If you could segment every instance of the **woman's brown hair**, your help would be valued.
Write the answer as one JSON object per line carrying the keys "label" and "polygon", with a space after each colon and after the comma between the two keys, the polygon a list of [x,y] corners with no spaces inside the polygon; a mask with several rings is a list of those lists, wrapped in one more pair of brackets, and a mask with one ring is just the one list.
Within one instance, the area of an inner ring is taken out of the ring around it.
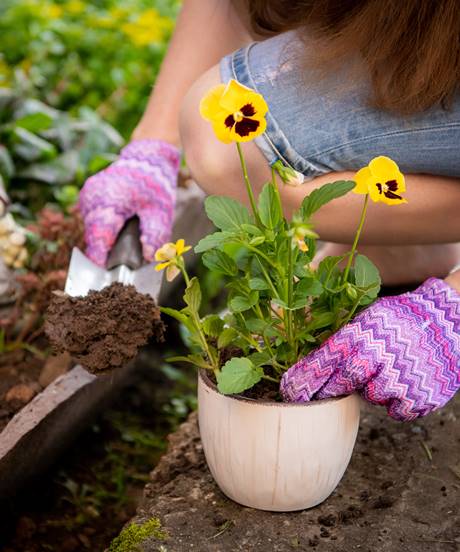
{"label": "woman's brown hair", "polygon": [[373,90],[372,104],[377,107],[402,114],[420,112],[437,105],[448,107],[457,91],[460,79],[460,0],[247,0],[253,27],[258,33],[277,33],[294,29],[308,29],[308,35],[316,37],[318,44],[314,56],[318,53],[317,62],[327,67],[330,63],[359,52],[371,79]]}

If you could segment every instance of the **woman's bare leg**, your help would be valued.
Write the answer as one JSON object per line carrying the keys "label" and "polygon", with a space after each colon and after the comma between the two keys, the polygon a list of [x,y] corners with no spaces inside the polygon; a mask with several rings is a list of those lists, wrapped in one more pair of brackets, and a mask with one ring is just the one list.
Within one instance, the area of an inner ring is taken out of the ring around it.
{"label": "woman's bare leg", "polygon": [[[371,246],[402,246],[426,244],[449,244],[460,241],[460,218],[457,213],[460,202],[460,181],[456,179],[423,175],[407,175],[407,205],[389,206],[379,203],[370,205],[360,245]],[[186,96],[181,112],[181,136],[188,164],[194,177],[207,193],[228,195],[247,202],[237,153],[234,146],[221,143],[216,139],[209,124],[201,119],[198,110],[199,101],[207,90],[221,81],[217,65],[204,74]],[[315,227],[323,239],[337,243],[352,243],[362,207],[363,197],[350,193],[324,207],[314,218]],[[424,249],[406,249],[400,258],[405,264],[404,271],[411,283],[430,275],[444,276],[458,261],[456,247],[450,246],[444,250],[440,249],[436,264],[430,259],[421,271],[419,253]],[[289,217],[299,206],[305,194],[327,182],[344,179],[353,179],[354,172],[325,174],[298,188],[281,186],[281,194],[286,213]],[[254,142],[243,145],[249,167],[249,171],[256,194],[271,176],[268,164]],[[390,263],[384,274],[387,284],[405,283],[399,280],[400,267],[392,273]],[[384,269],[385,249],[380,259],[374,254],[374,261]],[[439,271],[437,263],[443,258],[447,259]]]}

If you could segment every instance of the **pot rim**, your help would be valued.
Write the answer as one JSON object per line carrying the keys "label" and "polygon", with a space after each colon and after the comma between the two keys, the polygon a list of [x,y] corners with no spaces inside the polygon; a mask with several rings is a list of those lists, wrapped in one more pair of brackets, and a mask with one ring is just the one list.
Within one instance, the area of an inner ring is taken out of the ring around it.
{"label": "pot rim", "polygon": [[338,397],[317,400],[310,402],[301,403],[289,402],[279,402],[268,400],[259,400],[241,396],[237,394],[225,395],[219,392],[216,385],[208,378],[207,370],[203,369],[199,369],[198,372],[199,377],[208,388],[222,397],[248,403],[262,407],[272,406],[277,407],[283,407],[311,408],[342,400],[357,394],[347,395],[342,395]]}

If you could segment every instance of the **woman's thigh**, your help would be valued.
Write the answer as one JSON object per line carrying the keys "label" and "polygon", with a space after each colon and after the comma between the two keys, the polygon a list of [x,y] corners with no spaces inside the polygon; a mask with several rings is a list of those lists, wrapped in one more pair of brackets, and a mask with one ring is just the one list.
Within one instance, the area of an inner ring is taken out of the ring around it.
{"label": "woman's thigh", "polygon": [[386,155],[394,159],[405,173],[422,173],[460,177],[460,95],[448,111],[437,107],[423,113],[405,117],[391,114],[369,107],[370,88],[364,77],[357,79],[346,64],[327,75],[312,71],[309,78],[304,58],[314,53],[305,51],[305,43],[300,41],[294,31],[264,41],[251,44],[224,58],[220,64],[221,79],[224,83],[233,78],[263,94],[269,106],[267,133],[255,141],[270,164],[280,158],[309,178],[332,172],[359,169],[376,155]]}

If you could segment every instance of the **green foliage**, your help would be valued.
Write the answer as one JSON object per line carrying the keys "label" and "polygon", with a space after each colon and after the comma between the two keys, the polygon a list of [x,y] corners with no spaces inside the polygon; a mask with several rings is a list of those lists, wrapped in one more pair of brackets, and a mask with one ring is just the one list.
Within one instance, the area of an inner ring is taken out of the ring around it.
{"label": "green foliage", "polygon": [[155,538],[159,540],[164,540],[169,536],[162,528],[160,520],[157,518],[153,518],[140,525],[132,523],[123,529],[119,536],[114,539],[110,545],[109,552],[135,552],[141,550],[140,546],[142,542],[149,538]]}
{"label": "green foliage", "polygon": [[331,201],[344,195],[353,189],[356,185],[354,181],[335,181],[337,182],[327,184],[311,192],[304,200],[301,207],[301,214],[303,219],[307,219],[324,205]]}
{"label": "green foliage", "polygon": [[[200,317],[200,292],[197,278],[190,280],[185,293],[186,308],[170,313],[184,324],[189,332],[193,352],[186,358],[194,365],[214,371],[219,391],[225,394],[241,393],[263,379],[278,382],[284,372],[300,358],[308,354],[344,324],[363,306],[374,300],[380,287],[380,279],[376,267],[363,255],[355,255],[355,249],[345,256],[325,258],[315,270],[311,264],[316,248],[317,235],[312,229],[310,218],[316,211],[329,202],[348,193],[354,186],[354,182],[338,181],[315,190],[305,198],[299,211],[288,221],[283,216],[279,192],[273,182],[265,184],[259,196],[254,217],[238,202],[233,199],[217,196],[208,197],[205,205],[208,216],[220,230],[202,239],[194,250],[203,253],[203,264],[213,273],[224,276],[228,293],[226,314]],[[343,271],[343,263],[347,258],[349,265]]]}
{"label": "green foliage", "polygon": [[264,372],[260,366],[255,366],[248,358],[234,358],[226,362],[226,363],[217,376],[217,386],[219,391],[224,394],[230,394],[239,393],[250,388],[261,380]]}
{"label": "green foliage", "polygon": [[87,176],[111,162],[123,142],[122,137],[93,111],[87,108],[80,109],[78,118],[72,117],[66,113],[49,107],[36,99],[29,97],[23,91],[3,88],[0,93],[0,181],[7,189],[12,200],[21,204],[21,214],[29,219],[46,204],[51,202],[58,203],[65,208],[74,204],[77,198],[79,188]]}
{"label": "green foliage", "polygon": [[54,107],[77,115],[80,107],[89,106],[127,137],[142,114],[172,31],[179,4],[177,0],[57,0],[2,0],[0,10],[0,86],[11,87],[14,82],[27,80],[34,96]]}

